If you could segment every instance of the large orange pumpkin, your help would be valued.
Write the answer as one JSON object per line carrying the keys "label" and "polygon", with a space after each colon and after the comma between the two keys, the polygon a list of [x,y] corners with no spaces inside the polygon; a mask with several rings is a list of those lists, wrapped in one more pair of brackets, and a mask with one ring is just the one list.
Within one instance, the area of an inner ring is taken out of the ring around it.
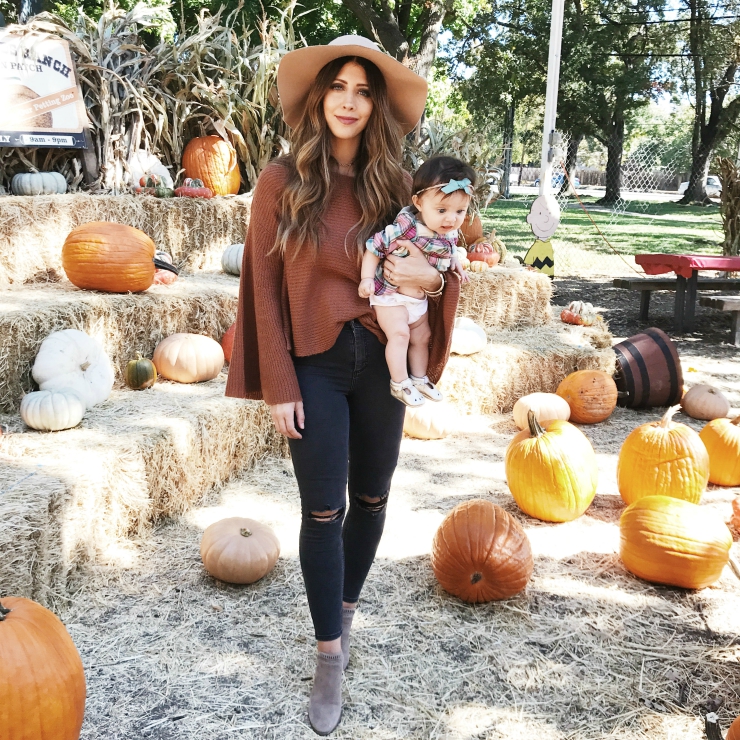
{"label": "large orange pumpkin", "polygon": [[698,504],[709,480],[709,456],[703,442],[695,431],[683,424],[672,422],[672,416],[680,407],[674,406],[668,409],[661,420],[641,425],[632,431],[625,440],[619,452],[617,471],[618,488],[625,503],[631,504],[646,496],[655,495],[666,495]]}
{"label": "large orange pumpkin", "polygon": [[617,400],[617,388],[614,379],[607,372],[588,370],[582,370],[569,374],[558,386],[556,394],[568,402],[571,410],[570,421],[585,424],[591,424],[603,421],[609,417],[616,406]]}
{"label": "large orange pumpkin", "polygon": [[740,740],[740,716],[734,720],[729,729],[725,740]]}
{"label": "large orange pumpkin", "polygon": [[545,521],[559,522],[570,521],[580,516],[590,505],[595,495],[598,481],[598,468],[595,454],[589,441],[581,431],[567,421],[555,420],[548,422],[543,430],[531,409],[528,413],[528,428],[518,433],[508,446],[505,456],[505,468],[508,485],[517,504],[526,514]]}
{"label": "large orange pumpkin", "polygon": [[481,219],[477,214],[472,217],[468,214],[465,218],[462,225],[459,230],[460,235],[464,238],[464,243],[467,247],[471,247],[477,240],[483,237],[483,229]]}
{"label": "large orange pumpkin", "polygon": [[509,598],[523,590],[531,577],[533,562],[529,541],[521,525],[503,509],[486,500],[471,500],[458,505],[444,519],[433,539],[431,560],[434,573],[440,584],[445,590],[467,602],[476,603]]}
{"label": "large orange pumpkin", "polygon": [[734,419],[720,418],[710,421],[701,431],[699,435],[707,450],[709,457],[709,482],[723,486],[740,486],[740,414]]}
{"label": "large orange pumpkin", "polygon": [[108,222],[89,222],[76,227],[68,234],[62,249],[62,265],[69,280],[80,288],[119,293],[144,291],[152,285],[155,274],[155,244],[144,232],[127,225]]}
{"label": "large orange pumpkin", "polygon": [[641,578],[656,583],[694,589],[703,588],[717,581],[729,559],[732,537],[721,517],[711,510],[683,500],[666,496],[646,496],[626,508],[620,519],[620,557],[629,571]]}
{"label": "large orange pumpkin", "polygon": [[219,136],[211,135],[190,140],[183,153],[182,162],[186,177],[201,180],[205,187],[209,188],[217,195],[237,194],[241,183],[236,150],[231,144]]}
{"label": "large orange pumpkin", "polygon": [[23,598],[7,597],[0,602],[0,735],[3,740],[78,740],[82,726],[86,696],[85,678],[81,659],[73,642],[61,621],[51,612],[35,602]]}

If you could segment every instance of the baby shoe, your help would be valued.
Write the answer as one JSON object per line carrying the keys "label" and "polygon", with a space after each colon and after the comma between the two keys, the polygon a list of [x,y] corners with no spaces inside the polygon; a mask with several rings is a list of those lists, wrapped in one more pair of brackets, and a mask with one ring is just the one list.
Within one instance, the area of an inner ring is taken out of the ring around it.
{"label": "baby shoe", "polygon": [[411,375],[410,379],[417,390],[428,399],[433,401],[438,402],[443,400],[443,395],[428,378],[426,375],[420,378]]}
{"label": "baby shoe", "polygon": [[414,407],[421,405],[426,401],[410,378],[408,378],[400,383],[396,383],[391,380],[390,385],[391,395],[399,400],[407,406]]}

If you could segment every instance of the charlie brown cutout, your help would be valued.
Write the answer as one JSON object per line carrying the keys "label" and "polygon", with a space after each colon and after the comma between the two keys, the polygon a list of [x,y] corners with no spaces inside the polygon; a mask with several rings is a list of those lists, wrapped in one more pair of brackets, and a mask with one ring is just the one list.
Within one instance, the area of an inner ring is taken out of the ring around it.
{"label": "charlie brown cutout", "polygon": [[554,253],[550,238],[556,230],[560,222],[560,209],[556,199],[550,193],[537,197],[533,202],[529,213],[526,219],[536,239],[526,254],[523,261],[525,265],[529,265],[534,268],[554,279]]}

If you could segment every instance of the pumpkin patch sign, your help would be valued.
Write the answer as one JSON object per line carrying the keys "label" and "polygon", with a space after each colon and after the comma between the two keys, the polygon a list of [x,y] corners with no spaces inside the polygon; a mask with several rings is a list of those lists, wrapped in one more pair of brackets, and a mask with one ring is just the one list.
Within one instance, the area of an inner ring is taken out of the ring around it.
{"label": "pumpkin patch sign", "polygon": [[0,146],[17,147],[56,147],[85,148],[84,130],[87,125],[87,118],[77,81],[68,43],[60,39],[32,33],[19,34],[0,28]]}

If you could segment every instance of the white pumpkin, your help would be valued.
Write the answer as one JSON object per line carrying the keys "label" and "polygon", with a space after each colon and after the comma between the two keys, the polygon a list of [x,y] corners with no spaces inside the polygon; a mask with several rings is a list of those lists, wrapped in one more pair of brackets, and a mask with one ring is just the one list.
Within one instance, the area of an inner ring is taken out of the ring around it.
{"label": "white pumpkin", "polygon": [[571,410],[567,401],[556,394],[538,392],[521,397],[515,404],[513,408],[513,415],[515,423],[520,430],[528,428],[528,410],[534,410],[537,420],[541,425],[545,422],[557,419],[569,421]]}
{"label": "white pumpkin", "polygon": [[457,414],[445,401],[439,402],[426,401],[423,405],[416,407],[406,407],[403,432],[411,437],[428,440],[441,439],[446,437],[455,430]]}
{"label": "white pumpkin", "polygon": [[52,391],[44,390],[30,393],[24,396],[21,402],[20,413],[22,420],[31,428],[42,431],[56,431],[71,428],[80,423],[86,410],[85,403],[75,391],[66,389]]}
{"label": "white pumpkin", "polygon": [[142,177],[149,175],[156,175],[160,177],[164,187],[169,188],[173,188],[173,180],[171,174],[155,155],[140,149],[133,152],[128,163],[128,168],[131,178],[131,186],[138,186]]}
{"label": "white pumpkin", "polygon": [[485,330],[480,326],[470,319],[466,317],[460,317],[455,320],[452,334],[451,347],[451,353],[462,355],[469,355],[483,350],[487,344],[487,338]]}
{"label": "white pumpkin", "polygon": [[240,275],[243,255],[244,245],[243,243],[235,243],[226,248],[222,256],[222,268],[224,272],[234,275]]}
{"label": "white pumpkin", "polygon": [[53,390],[70,389],[76,392],[84,402],[88,409],[108,398],[113,387],[114,371],[108,356],[99,342],[82,331],[71,329],[66,329],[50,334],[41,345],[33,365],[32,376],[42,390]]}
{"label": "white pumpkin", "polygon": [[11,191],[16,195],[21,195],[32,196],[50,194],[62,194],[66,192],[67,188],[67,182],[65,178],[61,173],[55,172],[34,172],[17,174],[12,178],[11,185]]}

